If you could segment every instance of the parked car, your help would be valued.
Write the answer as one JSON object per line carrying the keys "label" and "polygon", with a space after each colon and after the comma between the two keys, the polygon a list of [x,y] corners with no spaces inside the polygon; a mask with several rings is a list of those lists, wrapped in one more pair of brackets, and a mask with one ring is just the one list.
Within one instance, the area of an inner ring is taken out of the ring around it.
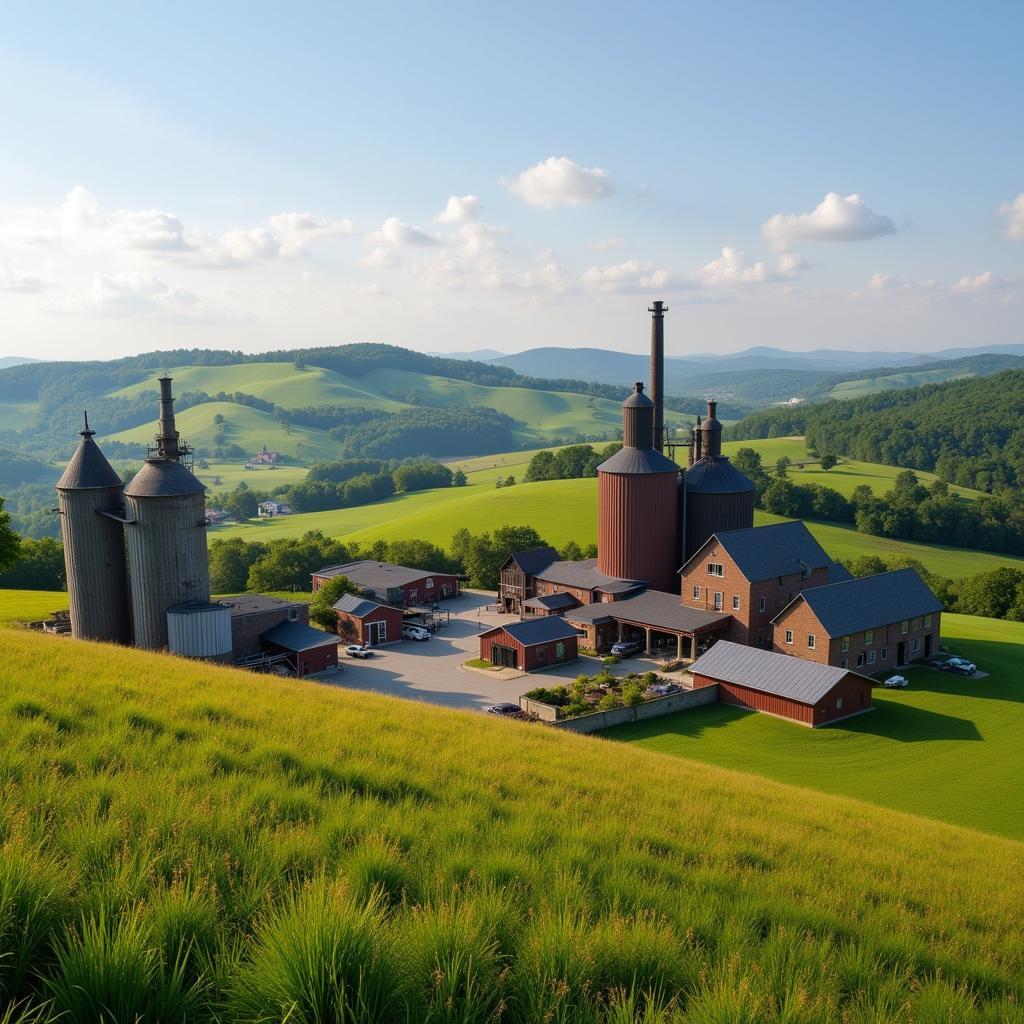
{"label": "parked car", "polygon": [[659,697],[667,696],[681,691],[681,687],[673,683],[664,683],[660,684],[654,684],[646,688],[645,693],[652,696]]}
{"label": "parked car", "polygon": [[518,704],[508,703],[500,703],[485,708],[486,713],[501,716],[513,717],[521,714],[522,710]]}
{"label": "parked car", "polygon": [[942,670],[965,676],[973,676],[977,670],[977,666],[966,659],[958,657],[952,657],[942,666]]}
{"label": "parked car", "polygon": [[404,625],[402,628],[402,635],[405,639],[421,641],[429,640],[431,636],[430,632],[422,627],[411,625]]}
{"label": "parked car", "polygon": [[894,675],[886,679],[883,684],[883,687],[888,688],[906,688],[909,684],[907,678],[901,675]]}
{"label": "parked car", "polygon": [[356,658],[368,658],[373,655],[373,651],[369,644],[352,644],[348,645],[344,648],[346,655]]}
{"label": "parked car", "polygon": [[627,657],[639,653],[643,650],[643,646],[639,641],[631,640],[629,641],[621,641],[614,644],[610,650],[611,654],[618,657]]}
{"label": "parked car", "polygon": [[933,668],[943,668],[954,656],[947,653],[937,653],[926,659],[925,664]]}

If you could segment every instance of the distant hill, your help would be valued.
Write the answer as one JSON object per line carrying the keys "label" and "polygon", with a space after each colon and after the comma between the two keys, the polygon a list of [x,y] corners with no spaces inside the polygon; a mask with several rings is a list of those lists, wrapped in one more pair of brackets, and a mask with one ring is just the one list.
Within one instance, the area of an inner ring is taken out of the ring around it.
{"label": "distant hill", "polygon": [[8,357],[0,357],[0,369],[31,363],[38,363],[42,361],[26,357],[12,356]]}

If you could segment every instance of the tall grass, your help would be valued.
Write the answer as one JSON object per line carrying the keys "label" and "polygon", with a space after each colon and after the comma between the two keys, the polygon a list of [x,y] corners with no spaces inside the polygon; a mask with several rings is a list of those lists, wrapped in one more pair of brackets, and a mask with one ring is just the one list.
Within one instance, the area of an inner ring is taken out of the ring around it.
{"label": "tall grass", "polygon": [[732,1024],[736,1022],[1010,1022],[1023,1020],[1024,944],[1018,917],[1024,901],[1024,848],[1021,844],[634,748],[294,681],[279,681],[144,653],[0,631],[0,1006],[0,1024],[128,1022],[486,1024]]}

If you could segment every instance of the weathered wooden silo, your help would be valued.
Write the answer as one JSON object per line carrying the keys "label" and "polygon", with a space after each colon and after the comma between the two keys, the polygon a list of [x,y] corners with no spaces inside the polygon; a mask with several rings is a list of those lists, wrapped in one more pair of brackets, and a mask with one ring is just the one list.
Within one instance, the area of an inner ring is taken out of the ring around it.
{"label": "weathered wooden silo", "polygon": [[86,418],[81,442],[57,484],[58,499],[72,635],[76,638],[128,644],[133,640],[123,526],[121,520],[124,499],[122,482],[93,439],[95,432],[90,429]]}

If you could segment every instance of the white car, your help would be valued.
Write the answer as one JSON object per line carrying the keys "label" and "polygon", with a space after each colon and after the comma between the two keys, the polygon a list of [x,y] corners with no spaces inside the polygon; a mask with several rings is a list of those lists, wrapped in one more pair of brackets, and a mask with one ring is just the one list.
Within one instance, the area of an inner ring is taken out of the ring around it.
{"label": "white car", "polygon": [[402,628],[402,635],[405,639],[421,641],[429,640],[431,635],[429,631],[421,627],[413,625],[404,625]]}
{"label": "white car", "polygon": [[895,675],[886,679],[882,685],[886,688],[906,688],[909,684],[907,678],[901,675]]}
{"label": "white car", "polygon": [[346,655],[356,658],[368,658],[373,655],[373,651],[369,644],[350,644],[344,648]]}

